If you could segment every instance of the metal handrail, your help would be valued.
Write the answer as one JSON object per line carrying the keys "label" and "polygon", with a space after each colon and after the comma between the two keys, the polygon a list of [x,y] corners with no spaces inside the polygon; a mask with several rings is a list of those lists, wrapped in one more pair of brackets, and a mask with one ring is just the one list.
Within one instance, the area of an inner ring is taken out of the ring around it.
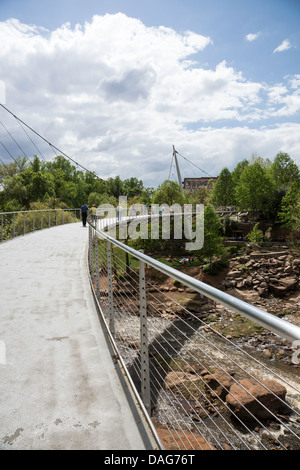
{"label": "metal handrail", "polygon": [[94,229],[104,238],[141,261],[180,282],[201,293],[207,297],[229,308],[235,312],[243,316],[285,339],[292,342],[300,339],[300,327],[267,312],[261,309],[228,294],[216,288],[189,276],[148,256],[141,252],[129,247],[106,233],[100,230],[91,224]]}
{"label": "metal handrail", "polygon": [[[47,227],[49,227],[60,224],[58,221],[58,213],[62,213],[62,224],[66,223],[64,219],[64,214],[66,211],[69,215],[70,220],[70,213],[74,211],[75,218],[75,222],[77,217],[77,210],[80,214],[80,208],[57,208],[53,209],[49,208],[47,209],[39,209],[24,211],[20,211],[0,212],[0,243],[4,240],[12,239],[16,236],[23,235],[30,232]],[[27,214],[31,214],[33,218],[32,221],[32,227],[28,229],[28,224],[26,218]],[[18,233],[16,233],[16,224],[19,214],[22,218],[23,215],[23,222],[20,223]],[[39,229],[36,225],[36,214],[40,214],[41,221]],[[45,213],[49,214],[48,215],[48,223],[44,224]],[[52,224],[51,215],[55,214],[55,219],[54,224]],[[9,236],[4,236],[4,229],[8,230],[7,233]],[[22,228],[20,229],[21,224]]]}
{"label": "metal handrail", "polygon": [[53,209],[49,208],[50,209],[40,209],[21,211],[14,211],[4,212],[0,212],[0,215],[16,214],[23,213],[43,212],[60,211],[69,211],[80,210],[80,208],[57,208]]}

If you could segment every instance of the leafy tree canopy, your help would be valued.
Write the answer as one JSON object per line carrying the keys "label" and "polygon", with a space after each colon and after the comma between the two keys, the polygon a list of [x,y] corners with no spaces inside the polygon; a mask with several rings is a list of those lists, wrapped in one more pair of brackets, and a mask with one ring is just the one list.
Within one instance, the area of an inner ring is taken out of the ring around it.
{"label": "leafy tree canopy", "polygon": [[216,205],[227,206],[234,205],[235,201],[235,185],[230,171],[225,167],[221,172],[217,181],[214,187],[212,195],[212,203]]}
{"label": "leafy tree canopy", "polygon": [[300,186],[300,172],[298,167],[292,160],[288,154],[280,152],[276,156],[271,166],[271,174],[277,186],[286,189],[295,181]]}
{"label": "leafy tree canopy", "polygon": [[164,204],[171,206],[171,205],[176,204],[183,205],[185,202],[185,198],[178,183],[170,180],[165,180],[159,187],[155,193],[152,200],[153,203],[161,205]]}
{"label": "leafy tree canopy", "polygon": [[257,161],[252,164],[247,165],[243,170],[236,188],[236,196],[237,204],[244,209],[249,210],[254,213],[268,214],[272,206],[272,203],[274,191],[274,185],[272,180],[266,169]]}

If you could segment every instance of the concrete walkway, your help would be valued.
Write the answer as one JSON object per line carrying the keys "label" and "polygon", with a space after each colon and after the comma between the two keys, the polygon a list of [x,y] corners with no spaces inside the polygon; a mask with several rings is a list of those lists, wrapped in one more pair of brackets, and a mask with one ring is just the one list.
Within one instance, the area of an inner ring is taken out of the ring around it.
{"label": "concrete walkway", "polygon": [[60,449],[139,450],[152,449],[155,445],[149,436],[133,399],[126,389],[123,377],[113,360],[111,351],[98,319],[88,278],[87,261],[88,229],[76,223],[35,232],[0,244],[0,449]]}

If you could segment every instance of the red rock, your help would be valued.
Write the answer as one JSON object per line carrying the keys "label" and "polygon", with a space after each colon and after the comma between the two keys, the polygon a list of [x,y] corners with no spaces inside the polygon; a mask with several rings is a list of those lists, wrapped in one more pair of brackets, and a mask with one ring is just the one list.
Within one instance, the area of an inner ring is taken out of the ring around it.
{"label": "red rock", "polygon": [[230,388],[230,392],[226,397],[226,402],[234,414],[234,415],[243,420],[252,421],[258,419],[270,419],[279,411],[283,412],[283,409],[286,413],[286,407],[284,403],[286,392],[286,388],[277,382],[271,380],[258,382],[253,379],[245,379],[233,384]]}

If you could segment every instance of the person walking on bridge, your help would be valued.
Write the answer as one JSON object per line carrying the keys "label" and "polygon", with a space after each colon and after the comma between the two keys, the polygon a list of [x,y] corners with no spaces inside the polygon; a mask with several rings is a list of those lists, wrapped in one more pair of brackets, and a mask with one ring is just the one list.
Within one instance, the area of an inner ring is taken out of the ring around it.
{"label": "person walking on bridge", "polygon": [[84,227],[86,227],[86,223],[88,211],[89,210],[86,203],[84,203],[81,207],[81,211],[82,223]]}
{"label": "person walking on bridge", "polygon": [[97,211],[96,204],[93,204],[92,208],[91,209],[92,215],[91,217],[94,224],[96,223],[97,219],[97,214],[96,216]]}

